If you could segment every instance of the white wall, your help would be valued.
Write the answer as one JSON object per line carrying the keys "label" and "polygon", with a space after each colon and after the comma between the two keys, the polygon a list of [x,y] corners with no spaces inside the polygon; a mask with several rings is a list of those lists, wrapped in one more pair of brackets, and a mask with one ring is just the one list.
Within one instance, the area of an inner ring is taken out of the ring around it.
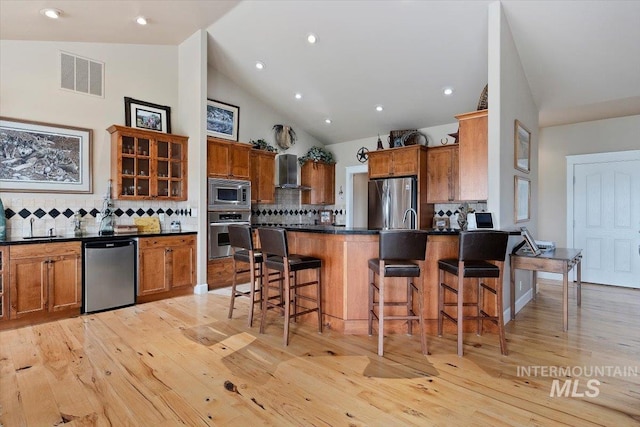
{"label": "white wall", "polygon": [[[168,46],[57,42],[41,42],[0,40],[0,115],[4,117],[85,128],[93,130],[92,153],[93,194],[7,192],[0,190],[5,207],[17,212],[24,208],[30,211],[41,208],[47,212],[54,208],[60,211],[84,209],[89,212],[94,208],[100,210],[110,176],[110,136],[106,129],[113,124],[124,125],[124,96],[171,107],[172,133],[186,133],[187,127],[180,121],[185,115],[180,111],[178,68],[178,46]],[[104,63],[104,97],[97,97],[59,89],[59,51],[64,51]],[[124,201],[116,200],[116,209],[175,209],[187,207],[188,202]],[[74,233],[71,221],[63,215],[54,218],[46,215],[35,220],[34,228],[38,232],[52,227],[59,233]],[[8,221],[8,235],[18,237],[24,234],[25,219],[15,216]],[[184,229],[197,229],[194,218],[181,216],[165,219],[164,227],[172,219],[181,219]],[[97,231],[97,224],[90,215],[83,219],[83,228],[89,232]],[[133,217],[124,215],[116,220],[120,224],[133,224]]]}
{"label": "white wall", "polygon": [[[0,115],[6,117],[93,129],[93,192],[101,197],[105,193],[110,173],[110,139],[106,128],[113,124],[124,124],[124,96],[161,105],[172,106],[173,126],[179,125],[174,118],[179,116],[177,77],[178,73],[177,60],[178,49],[174,46],[154,46],[57,42],[37,42],[1,40],[0,45]],[[104,98],[75,93],[59,89],[59,50],[104,62],[105,83]],[[41,194],[37,197],[43,199],[61,198],[60,194]],[[77,199],[87,198],[87,194],[81,195],[68,194],[64,198]],[[12,197],[31,197],[32,194],[15,193]]]}
{"label": "white wall", "polygon": [[539,172],[538,227],[538,239],[555,241],[559,247],[566,247],[567,226],[566,221],[567,210],[566,179],[566,155],[588,154],[629,150],[636,150],[640,148],[640,115],[543,128],[540,132],[539,157],[540,165]]}
{"label": "white wall", "polygon": [[[488,63],[489,111],[489,164],[488,173],[489,185],[488,210],[496,214],[497,221],[501,228],[508,228],[515,225],[514,210],[514,176],[519,175],[531,180],[531,197],[530,201],[531,217],[529,221],[518,223],[517,226],[526,226],[536,235],[537,214],[538,170],[537,152],[538,148],[538,111],[533,99],[513,38],[509,25],[499,2],[489,4],[489,59]],[[530,173],[526,174],[515,170],[514,164],[514,131],[516,119],[522,122],[531,132],[531,148]],[[530,273],[518,271],[516,277],[516,300],[521,305],[530,298],[531,278]],[[509,307],[510,296],[509,275],[505,273],[503,283],[503,303],[505,308]],[[513,236],[509,243],[508,251],[522,239]],[[505,265],[506,272],[510,268],[508,259]]]}
{"label": "white wall", "polygon": [[[238,106],[239,110],[239,128],[238,137],[239,141],[247,143],[251,140],[263,139],[279,150],[279,154],[294,154],[300,157],[306,154],[309,149],[314,146],[323,146],[323,144],[300,128],[297,124],[273,108],[239,87],[231,80],[213,68],[209,67],[208,74],[207,98]],[[275,124],[283,124],[291,126],[297,134],[297,142],[286,150],[280,149],[275,142],[274,133],[272,129]],[[278,178],[278,172],[276,167],[276,183]]]}
{"label": "white wall", "polygon": [[182,43],[179,48],[179,122],[184,133],[190,136],[188,151],[188,207],[197,209],[196,227],[199,232],[197,239],[197,281],[198,285],[197,292],[207,292],[207,272],[207,191],[206,178],[207,170],[206,116],[207,52],[207,38],[205,30],[200,30]]}

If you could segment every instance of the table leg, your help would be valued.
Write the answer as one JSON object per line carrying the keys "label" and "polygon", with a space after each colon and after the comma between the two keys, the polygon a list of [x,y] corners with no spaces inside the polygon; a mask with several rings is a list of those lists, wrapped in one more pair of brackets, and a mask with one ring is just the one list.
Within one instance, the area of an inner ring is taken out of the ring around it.
{"label": "table leg", "polygon": [[533,270],[532,273],[532,293],[533,291],[532,299],[535,300],[536,300],[537,294],[537,270]]}
{"label": "table leg", "polygon": [[458,284],[457,307],[457,352],[459,357],[463,356],[463,329],[464,307],[463,303],[464,287],[464,264],[460,261],[458,272]]}
{"label": "table leg", "polygon": [[515,269],[513,266],[513,257],[511,258],[510,267],[510,314],[511,320],[515,320],[516,313],[515,310]]}
{"label": "table leg", "polygon": [[565,260],[563,270],[563,329],[566,333],[568,329],[568,266]]}
{"label": "table leg", "polygon": [[581,259],[580,256],[577,260],[576,264],[577,282],[577,305],[581,307]]}

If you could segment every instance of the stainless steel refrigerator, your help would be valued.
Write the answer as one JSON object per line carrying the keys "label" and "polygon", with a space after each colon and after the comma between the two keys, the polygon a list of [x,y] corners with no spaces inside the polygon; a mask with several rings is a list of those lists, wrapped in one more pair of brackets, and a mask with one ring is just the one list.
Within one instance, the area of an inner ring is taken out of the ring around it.
{"label": "stainless steel refrigerator", "polygon": [[368,229],[405,229],[416,228],[417,220],[417,190],[415,178],[410,177],[408,178],[394,178],[375,180],[369,181],[368,196]]}

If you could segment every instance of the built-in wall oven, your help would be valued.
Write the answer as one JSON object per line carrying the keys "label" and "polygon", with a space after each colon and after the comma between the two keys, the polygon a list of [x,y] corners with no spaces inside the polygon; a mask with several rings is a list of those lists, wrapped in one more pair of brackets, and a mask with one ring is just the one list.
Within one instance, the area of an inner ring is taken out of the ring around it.
{"label": "built-in wall oven", "polygon": [[209,231],[208,236],[208,258],[212,259],[229,256],[232,252],[229,239],[228,226],[232,224],[242,224],[249,225],[251,213],[248,209],[241,211],[210,211],[208,214]]}
{"label": "built-in wall oven", "polygon": [[208,211],[232,210],[236,211],[243,210],[251,210],[251,182],[244,180],[234,180],[228,179],[208,178]]}

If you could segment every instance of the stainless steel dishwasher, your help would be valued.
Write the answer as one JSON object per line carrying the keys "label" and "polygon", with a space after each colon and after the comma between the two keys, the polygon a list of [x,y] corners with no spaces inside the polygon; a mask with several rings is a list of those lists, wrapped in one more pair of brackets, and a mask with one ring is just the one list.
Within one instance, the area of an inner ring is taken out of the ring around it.
{"label": "stainless steel dishwasher", "polygon": [[83,305],[82,312],[86,313],[106,310],[134,304],[136,291],[136,257],[137,253],[135,239],[111,239],[109,240],[84,243],[84,253],[83,266],[84,270],[83,283]]}

